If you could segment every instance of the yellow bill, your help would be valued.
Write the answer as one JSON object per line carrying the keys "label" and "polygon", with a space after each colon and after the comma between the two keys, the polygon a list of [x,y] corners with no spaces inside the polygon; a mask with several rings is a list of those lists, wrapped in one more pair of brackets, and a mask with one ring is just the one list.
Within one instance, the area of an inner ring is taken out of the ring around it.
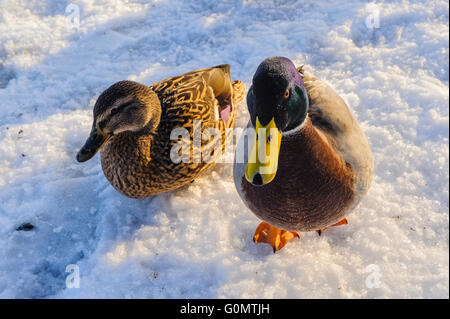
{"label": "yellow bill", "polygon": [[255,135],[249,159],[245,172],[245,176],[248,182],[260,186],[271,182],[275,178],[277,170],[279,153],[281,144],[282,134],[276,126],[274,118],[265,126],[262,126],[257,116],[256,121]]}

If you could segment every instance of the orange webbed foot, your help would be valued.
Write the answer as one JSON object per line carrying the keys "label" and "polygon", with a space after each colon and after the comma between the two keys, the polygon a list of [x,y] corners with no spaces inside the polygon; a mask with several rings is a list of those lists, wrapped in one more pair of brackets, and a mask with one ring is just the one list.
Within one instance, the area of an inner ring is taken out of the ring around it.
{"label": "orange webbed foot", "polygon": [[320,236],[324,230],[329,229],[331,227],[337,226],[344,225],[348,224],[348,222],[346,218],[344,218],[344,219],[335,224],[332,225],[328,227],[317,230],[316,231],[318,234]]}
{"label": "orange webbed foot", "polygon": [[299,236],[297,232],[293,232],[280,229],[273,226],[265,222],[263,222],[258,225],[253,238],[254,243],[266,243],[270,244],[273,248],[274,253],[282,248],[290,241],[294,238]]}

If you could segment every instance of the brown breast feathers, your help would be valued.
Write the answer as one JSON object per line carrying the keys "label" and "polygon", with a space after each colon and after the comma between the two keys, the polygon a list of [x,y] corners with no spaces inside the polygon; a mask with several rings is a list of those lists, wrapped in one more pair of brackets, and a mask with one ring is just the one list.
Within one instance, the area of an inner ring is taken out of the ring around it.
{"label": "brown breast feathers", "polygon": [[255,186],[242,179],[242,191],[251,210],[261,219],[275,226],[286,230],[297,231],[310,231],[320,229],[333,224],[342,219],[345,215],[354,198],[354,186],[355,180],[352,167],[341,159],[322,138],[313,126],[309,118],[307,117],[305,125],[298,133],[283,137],[279,157],[278,169],[275,179],[270,183],[263,186]]}

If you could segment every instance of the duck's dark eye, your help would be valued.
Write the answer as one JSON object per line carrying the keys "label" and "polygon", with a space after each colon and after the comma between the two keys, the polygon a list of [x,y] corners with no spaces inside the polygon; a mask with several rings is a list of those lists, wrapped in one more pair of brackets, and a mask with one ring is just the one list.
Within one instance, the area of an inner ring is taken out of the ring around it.
{"label": "duck's dark eye", "polygon": [[289,98],[290,94],[290,93],[289,89],[287,89],[284,94],[284,98],[287,99]]}
{"label": "duck's dark eye", "polygon": [[119,109],[117,108],[115,108],[111,110],[111,115],[114,115],[118,113],[119,111]]}

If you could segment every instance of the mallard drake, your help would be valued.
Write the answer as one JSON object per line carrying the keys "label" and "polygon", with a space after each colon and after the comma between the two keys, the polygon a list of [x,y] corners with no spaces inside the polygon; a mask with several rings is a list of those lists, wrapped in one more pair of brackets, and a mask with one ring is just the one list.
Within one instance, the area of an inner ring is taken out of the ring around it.
{"label": "mallard drake", "polygon": [[[233,127],[236,114],[236,104],[244,98],[245,88],[241,81],[231,82],[229,64],[198,70],[178,76],[169,78],[149,86],[131,81],[116,82],[101,94],[95,104],[93,112],[94,119],[90,136],[77,155],[77,161],[83,162],[92,158],[100,148],[103,173],[115,189],[128,197],[139,198],[151,196],[180,187],[194,180],[215,164],[214,160],[204,161],[196,155],[206,152],[215,153],[217,158],[224,149],[226,141],[226,129]],[[194,136],[196,129],[201,134],[206,129],[218,130],[216,136],[210,134],[206,140],[202,135]],[[201,149],[197,153],[191,149],[191,143],[196,137]],[[187,147],[187,152],[180,148],[180,143]],[[177,132],[187,132],[178,136]]]}
{"label": "mallard drake", "polygon": [[328,227],[347,223],[345,216],[353,210],[367,191],[371,183],[373,172],[373,160],[367,138],[345,103],[327,84],[300,68],[296,68],[292,61],[283,57],[272,57],[263,61],[256,70],[247,97],[247,102],[250,118],[247,128],[255,132],[250,153],[244,148],[243,160],[239,161],[236,153],[234,167],[234,182],[243,201],[252,212],[263,221],[255,230],[254,241],[270,243],[276,252],[293,238],[298,237],[298,232],[321,231]]}

